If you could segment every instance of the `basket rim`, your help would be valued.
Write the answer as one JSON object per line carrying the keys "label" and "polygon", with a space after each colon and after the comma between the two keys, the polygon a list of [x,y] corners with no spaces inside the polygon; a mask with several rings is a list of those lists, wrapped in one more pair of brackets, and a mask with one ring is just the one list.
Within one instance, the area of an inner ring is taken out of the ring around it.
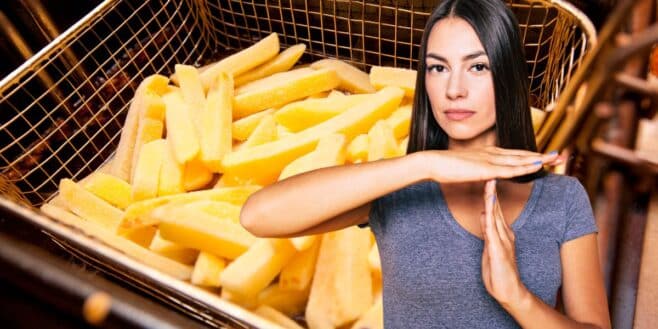
{"label": "basket rim", "polygon": [[107,10],[110,5],[121,0],[105,0],[76,22],[18,67],[1,80],[0,81],[0,93],[4,94],[5,91],[10,87],[12,87],[12,83],[36,65],[36,63],[55,52],[61,44],[75,37],[78,32],[90,24],[93,20],[97,18],[102,11]]}
{"label": "basket rim", "polygon": [[270,321],[260,317],[238,305],[223,299],[218,295],[163,273],[141,262],[106,244],[95,237],[57,220],[43,213],[37,209],[32,209],[15,203],[0,195],[0,213],[19,218],[58,238],[72,245],[87,256],[108,259],[113,265],[117,265],[120,270],[127,270],[139,280],[146,280],[159,284],[155,289],[175,291],[179,295],[171,296],[175,301],[186,303],[180,297],[191,299],[205,308],[229,317],[233,320],[249,326],[257,326],[261,328],[282,329]]}

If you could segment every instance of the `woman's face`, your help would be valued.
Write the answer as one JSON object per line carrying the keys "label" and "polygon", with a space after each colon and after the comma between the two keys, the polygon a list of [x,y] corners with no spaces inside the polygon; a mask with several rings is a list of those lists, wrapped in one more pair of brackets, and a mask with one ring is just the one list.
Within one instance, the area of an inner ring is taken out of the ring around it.
{"label": "woman's face", "polygon": [[453,140],[468,140],[478,136],[492,127],[495,123],[495,102],[493,81],[488,58],[478,37],[471,25],[461,18],[443,18],[435,24],[430,32],[427,44],[425,82],[433,114],[439,125],[448,135]]}

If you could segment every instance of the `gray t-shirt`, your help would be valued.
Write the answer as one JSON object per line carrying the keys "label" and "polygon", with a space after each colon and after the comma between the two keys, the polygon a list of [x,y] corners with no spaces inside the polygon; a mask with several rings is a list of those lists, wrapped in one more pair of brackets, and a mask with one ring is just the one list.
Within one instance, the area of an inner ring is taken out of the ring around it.
{"label": "gray t-shirt", "polygon": [[[385,195],[373,201],[368,224],[375,235],[380,254],[383,277],[383,294],[384,324],[387,329],[408,328],[519,328],[518,324],[487,292],[482,281],[481,270],[482,240],[466,230],[456,221],[447,207],[438,183],[431,181],[422,181]],[[568,176],[549,174],[535,180],[530,197],[522,212],[511,225],[516,237],[517,264],[522,281],[529,290],[551,307],[555,305],[557,292],[562,283],[560,249],[562,243],[597,231],[591,206],[585,190],[578,180]]]}

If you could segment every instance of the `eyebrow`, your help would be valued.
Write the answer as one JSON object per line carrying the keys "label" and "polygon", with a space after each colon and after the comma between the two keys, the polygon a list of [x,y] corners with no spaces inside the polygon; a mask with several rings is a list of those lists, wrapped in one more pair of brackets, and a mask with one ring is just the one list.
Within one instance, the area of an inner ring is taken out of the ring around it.
{"label": "eyebrow", "polygon": [[[483,55],[487,56],[485,55],[487,54],[483,51],[478,51],[473,53],[466,55],[462,57],[462,61],[465,61],[474,59]],[[439,55],[432,53],[430,53],[425,57],[430,58],[434,58],[434,59],[448,63],[447,59]]]}

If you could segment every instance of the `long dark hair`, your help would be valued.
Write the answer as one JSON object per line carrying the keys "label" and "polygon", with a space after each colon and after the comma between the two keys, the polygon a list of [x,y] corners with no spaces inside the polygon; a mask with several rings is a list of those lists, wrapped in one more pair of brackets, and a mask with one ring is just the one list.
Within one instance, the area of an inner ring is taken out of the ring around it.
{"label": "long dark hair", "polygon": [[[432,113],[425,83],[427,41],[432,28],[439,20],[449,17],[457,17],[463,19],[473,27],[488,57],[494,85],[496,116],[495,131],[499,147],[537,151],[531,116],[529,101],[529,86],[527,65],[519,34],[518,23],[513,13],[501,0],[446,0],[441,3],[429,17],[421,40],[416,85],[407,154],[424,150],[444,150],[448,148],[448,135],[438,124]],[[535,173],[510,179],[517,182],[527,182],[547,174],[543,169]]]}

